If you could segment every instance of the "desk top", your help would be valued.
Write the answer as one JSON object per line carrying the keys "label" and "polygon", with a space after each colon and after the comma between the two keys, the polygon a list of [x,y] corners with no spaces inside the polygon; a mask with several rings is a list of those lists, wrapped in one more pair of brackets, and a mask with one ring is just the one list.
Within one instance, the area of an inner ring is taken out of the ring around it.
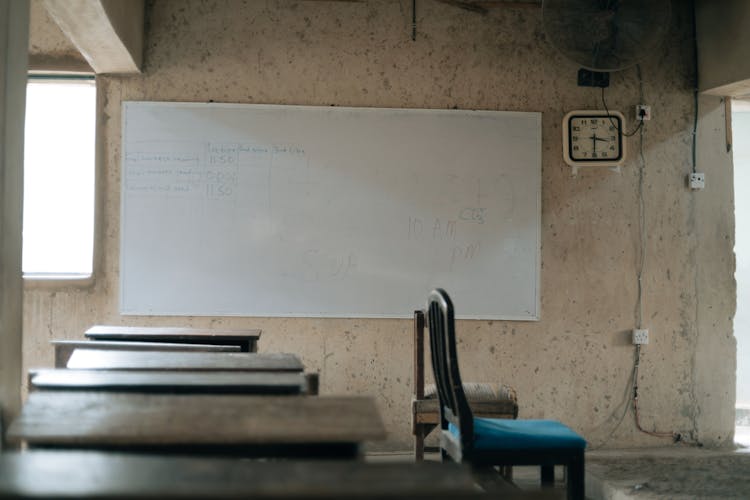
{"label": "desk top", "polygon": [[195,371],[199,370],[222,371],[288,371],[299,372],[303,370],[303,365],[296,355],[285,353],[241,353],[225,352],[218,353],[210,352],[172,352],[126,351],[75,349],[68,362],[67,368],[74,369],[107,370],[184,370]]}
{"label": "desk top", "polygon": [[240,345],[193,344],[187,343],[174,343],[127,341],[82,340],[53,340],[49,342],[53,345],[55,354],[55,368],[65,368],[74,349],[79,348],[106,350],[126,350],[171,351],[214,352],[240,352],[242,349]]}
{"label": "desk top", "polygon": [[101,325],[94,325],[85,332],[87,338],[106,340],[144,340],[148,341],[156,338],[160,339],[173,338],[171,339],[193,340],[197,338],[220,340],[238,340],[247,339],[258,340],[262,331],[258,329],[211,329],[184,327],[144,327]]}
{"label": "desk top", "polygon": [[154,342],[134,341],[116,341],[94,340],[51,340],[50,343],[55,347],[68,348],[73,349],[78,348],[104,350],[134,350],[161,351],[178,351],[183,352],[187,351],[200,352],[240,352],[240,347],[236,345],[199,344],[181,343]]}
{"label": "desk top", "polygon": [[30,445],[91,447],[215,446],[229,449],[260,445],[306,445],[358,444],[364,441],[385,439],[385,430],[374,400],[368,397],[215,395],[153,394],[52,391],[38,391],[30,394],[19,416],[8,429],[7,437],[10,442],[26,441]]}
{"label": "desk top", "polygon": [[162,498],[180,499],[187,498],[237,499],[248,498],[267,500],[326,498],[334,499],[433,498],[475,498],[482,494],[475,488],[470,472],[465,468],[452,463],[390,464],[374,464],[357,461],[276,461],[266,462],[230,459],[71,451],[31,451],[23,453],[0,453],[0,497],[7,498],[145,499]]}
{"label": "desk top", "polygon": [[157,393],[223,394],[230,393],[253,394],[300,394],[306,391],[305,375],[300,372],[248,372],[198,371],[142,371],[41,369],[32,372],[30,379],[31,390],[78,390]]}

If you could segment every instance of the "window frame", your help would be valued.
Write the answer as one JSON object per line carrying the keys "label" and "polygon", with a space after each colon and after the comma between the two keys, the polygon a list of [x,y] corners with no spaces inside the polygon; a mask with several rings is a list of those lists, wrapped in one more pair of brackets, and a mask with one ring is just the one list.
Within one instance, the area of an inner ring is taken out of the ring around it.
{"label": "window frame", "polygon": [[95,89],[94,142],[94,179],[92,252],[91,273],[87,275],[80,274],[76,275],[32,273],[26,274],[21,271],[24,289],[90,288],[94,285],[99,261],[99,250],[98,240],[100,221],[100,198],[99,191],[101,154],[100,149],[101,137],[99,117],[101,107],[99,82],[94,73],[85,72],[28,71],[27,84],[34,81],[55,82],[67,82],[81,80],[93,82]]}

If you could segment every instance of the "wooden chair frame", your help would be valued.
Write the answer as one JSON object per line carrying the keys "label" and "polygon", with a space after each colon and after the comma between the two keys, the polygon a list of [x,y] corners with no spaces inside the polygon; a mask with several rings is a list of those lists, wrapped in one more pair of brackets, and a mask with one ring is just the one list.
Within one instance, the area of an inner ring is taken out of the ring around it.
{"label": "wooden chair frame", "polygon": [[[429,332],[433,371],[438,391],[440,415],[441,441],[441,452],[443,459],[449,458],[459,462],[468,462],[475,466],[494,466],[537,465],[541,466],[541,477],[543,486],[554,481],[554,465],[562,465],[566,467],[567,495],[568,500],[584,500],[584,452],[582,448],[517,449],[485,450],[474,449],[474,418],[463,389],[457,357],[454,310],[450,297],[441,288],[430,292],[427,307]],[[448,429],[450,423],[458,429],[458,437]]]}
{"label": "wooden chair frame", "polygon": [[[416,461],[423,461],[425,451],[439,451],[440,447],[430,448],[425,446],[426,437],[439,425],[439,401],[436,394],[427,394],[425,387],[425,314],[425,310],[415,310],[414,315],[414,336],[413,345],[414,363],[412,413],[412,432],[414,436],[414,453]],[[518,405],[515,398],[515,392],[507,386],[501,386],[500,390],[507,391],[507,397],[501,397],[498,392],[498,399],[494,400],[481,397],[473,399],[467,393],[467,398],[475,415],[487,418],[516,419],[518,415]],[[511,467],[507,467],[505,477],[510,478]]]}

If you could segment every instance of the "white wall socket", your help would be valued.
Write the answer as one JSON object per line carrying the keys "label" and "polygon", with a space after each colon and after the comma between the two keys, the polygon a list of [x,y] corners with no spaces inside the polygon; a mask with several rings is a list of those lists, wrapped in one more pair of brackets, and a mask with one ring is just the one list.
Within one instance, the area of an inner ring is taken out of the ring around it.
{"label": "white wall socket", "polygon": [[700,190],[705,188],[705,173],[694,172],[689,175],[689,187],[694,190]]}
{"label": "white wall socket", "polygon": [[633,336],[632,340],[634,345],[641,345],[649,343],[649,329],[634,329],[632,332]]}
{"label": "white wall socket", "polygon": [[637,121],[647,121],[652,119],[651,107],[647,105],[643,105],[639,104],[640,105],[636,105],[636,111],[635,109],[636,116]]}

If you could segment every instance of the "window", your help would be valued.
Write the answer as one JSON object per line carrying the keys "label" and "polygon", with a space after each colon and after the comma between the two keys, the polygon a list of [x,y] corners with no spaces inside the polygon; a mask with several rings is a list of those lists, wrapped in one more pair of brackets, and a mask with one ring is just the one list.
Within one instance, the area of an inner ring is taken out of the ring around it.
{"label": "window", "polygon": [[750,100],[734,100],[732,106],[732,128],[733,136],[732,145],[734,171],[735,228],[736,286],[736,311],[734,319],[734,331],[737,349],[736,384],[735,443],[744,446],[750,446],[750,195],[750,108]]}
{"label": "window", "polygon": [[25,278],[72,279],[91,277],[93,266],[95,155],[96,89],[94,78],[89,77],[31,76],[27,85],[24,163],[23,252],[23,273]]}

